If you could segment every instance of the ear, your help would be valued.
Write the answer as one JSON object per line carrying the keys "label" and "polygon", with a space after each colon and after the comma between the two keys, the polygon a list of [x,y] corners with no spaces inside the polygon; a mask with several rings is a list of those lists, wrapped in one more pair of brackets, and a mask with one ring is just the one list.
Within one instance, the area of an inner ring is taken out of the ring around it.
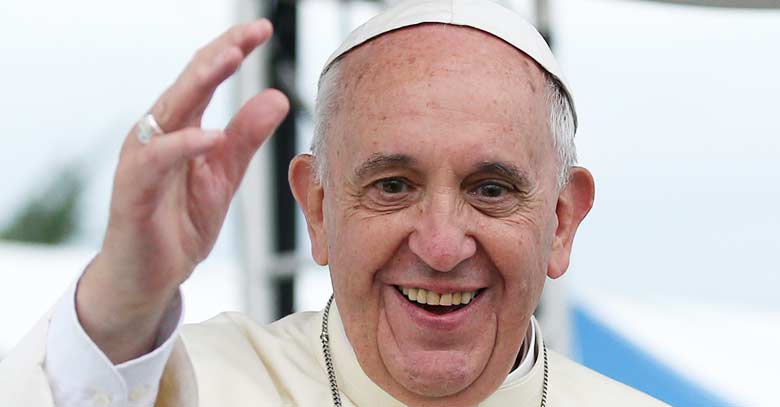
{"label": "ear", "polygon": [[554,279],[560,277],[565,273],[569,265],[573,240],[578,227],[592,207],[595,195],[595,188],[593,178],[589,171],[581,167],[573,167],[570,173],[570,180],[566,187],[559,193],[556,209],[557,226],[553,240],[552,252],[548,267],[547,275]]}
{"label": "ear", "polygon": [[305,217],[312,248],[312,256],[319,265],[323,266],[328,264],[327,239],[323,219],[323,206],[324,192],[322,186],[316,181],[314,157],[309,154],[298,154],[291,162],[288,177],[291,190]]}

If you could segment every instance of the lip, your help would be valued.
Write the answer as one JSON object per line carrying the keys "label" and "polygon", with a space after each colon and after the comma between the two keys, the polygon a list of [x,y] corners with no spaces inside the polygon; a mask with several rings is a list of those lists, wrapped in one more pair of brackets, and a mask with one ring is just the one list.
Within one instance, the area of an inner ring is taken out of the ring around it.
{"label": "lip", "polygon": [[414,305],[393,285],[387,285],[384,290],[390,290],[388,297],[390,301],[396,303],[394,308],[400,308],[414,324],[419,326],[424,329],[446,332],[458,331],[458,330],[466,327],[472,318],[477,318],[487,303],[485,300],[491,291],[486,288],[465,307],[455,311],[444,314],[434,314]]}

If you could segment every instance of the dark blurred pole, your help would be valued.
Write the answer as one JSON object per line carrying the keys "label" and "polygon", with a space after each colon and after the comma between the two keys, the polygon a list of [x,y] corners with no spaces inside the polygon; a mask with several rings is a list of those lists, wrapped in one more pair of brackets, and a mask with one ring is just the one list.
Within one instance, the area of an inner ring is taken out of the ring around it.
{"label": "dark blurred pole", "polygon": [[[293,257],[296,247],[296,204],[289,188],[287,177],[289,163],[297,151],[296,141],[297,131],[296,117],[298,108],[296,103],[291,103],[290,112],[278,128],[271,142],[273,161],[272,187],[275,197],[273,211],[274,215],[273,250],[277,258]],[[292,97],[297,94],[295,87],[297,27],[297,8],[295,0],[274,0],[271,5],[269,15],[274,27],[274,40],[270,55],[269,81],[271,86]],[[294,312],[294,301],[295,275],[294,270],[284,270],[274,274],[272,283],[275,296],[275,315],[277,319]]]}

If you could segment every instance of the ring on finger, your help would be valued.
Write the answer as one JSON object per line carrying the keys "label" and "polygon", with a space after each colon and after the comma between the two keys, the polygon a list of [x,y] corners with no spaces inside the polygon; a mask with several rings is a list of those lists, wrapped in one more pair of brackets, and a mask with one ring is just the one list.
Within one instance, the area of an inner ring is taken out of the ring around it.
{"label": "ring on finger", "polygon": [[164,132],[158,124],[153,114],[151,113],[146,113],[137,123],[137,137],[140,143],[144,145],[148,144],[151,140],[153,136],[157,136],[165,134]]}

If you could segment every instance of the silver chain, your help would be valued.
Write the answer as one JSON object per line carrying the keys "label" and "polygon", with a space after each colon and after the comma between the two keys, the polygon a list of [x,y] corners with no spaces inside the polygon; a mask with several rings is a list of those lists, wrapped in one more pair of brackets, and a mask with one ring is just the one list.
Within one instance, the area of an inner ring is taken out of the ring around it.
{"label": "silver chain", "polygon": [[548,357],[547,353],[546,344],[542,343],[543,351],[543,359],[544,363],[543,368],[543,381],[541,401],[540,407],[546,407],[547,395],[549,375],[548,361]]}
{"label": "silver chain", "polygon": [[342,406],[334,368],[329,344],[328,323],[330,308],[334,299],[332,294],[324,310],[322,321],[322,329],[320,337],[327,371],[334,405],[336,407],[340,407]]}
{"label": "silver chain", "polygon": [[[324,310],[322,320],[322,328],[320,337],[332,396],[334,407],[342,407],[341,399],[334,368],[329,343],[328,321],[330,308],[334,299],[332,294]],[[546,407],[548,383],[549,374],[547,350],[545,344],[543,344],[543,358],[544,364],[542,394],[540,407]]]}

